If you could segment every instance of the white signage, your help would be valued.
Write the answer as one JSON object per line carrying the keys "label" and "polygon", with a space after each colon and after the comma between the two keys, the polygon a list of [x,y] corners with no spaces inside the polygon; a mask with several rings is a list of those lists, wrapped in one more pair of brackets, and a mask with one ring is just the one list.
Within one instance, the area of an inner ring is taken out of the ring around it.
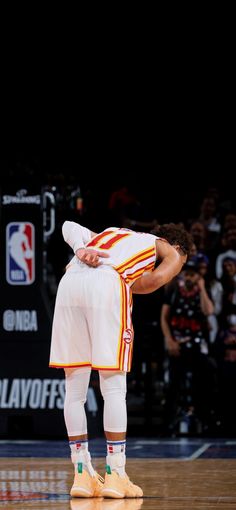
{"label": "white signage", "polygon": [[6,331],[21,331],[25,332],[30,331],[38,331],[38,327],[37,310],[5,310],[3,314],[3,329]]}
{"label": "white signage", "polygon": [[34,409],[63,409],[65,392],[65,383],[64,379],[15,379],[11,380],[7,379],[2,379],[0,382],[0,408],[5,409],[23,409],[27,408]]}
{"label": "white signage", "polygon": [[40,195],[37,195],[27,196],[28,191],[25,189],[21,189],[15,194],[17,195],[3,195],[2,199],[2,203],[3,205],[16,204],[33,204],[40,205]]}

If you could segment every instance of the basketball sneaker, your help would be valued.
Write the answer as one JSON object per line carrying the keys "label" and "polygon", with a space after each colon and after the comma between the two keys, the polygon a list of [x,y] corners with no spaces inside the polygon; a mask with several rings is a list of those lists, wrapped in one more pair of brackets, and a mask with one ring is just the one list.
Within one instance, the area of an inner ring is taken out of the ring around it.
{"label": "basketball sneaker", "polygon": [[125,476],[121,476],[115,471],[111,471],[110,466],[107,466],[106,469],[105,481],[102,487],[101,491],[101,495],[105,498],[112,498],[116,499],[121,498],[140,498],[143,496],[143,492],[141,488],[131,482],[127,474]]}
{"label": "basketball sneaker", "polygon": [[75,468],[74,482],[70,492],[71,497],[84,498],[98,497],[102,496],[101,491],[104,484],[104,480],[96,471],[94,475],[95,476],[91,476],[87,470],[83,468],[83,464],[81,461]]}

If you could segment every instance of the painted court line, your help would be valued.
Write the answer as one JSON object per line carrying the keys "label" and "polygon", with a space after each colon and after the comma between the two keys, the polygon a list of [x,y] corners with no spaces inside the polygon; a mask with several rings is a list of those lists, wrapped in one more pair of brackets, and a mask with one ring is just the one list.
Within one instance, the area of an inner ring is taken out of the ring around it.
{"label": "painted court line", "polygon": [[207,443],[203,445],[195,451],[192,455],[187,458],[187,460],[192,460],[196,459],[211,446],[211,443]]}

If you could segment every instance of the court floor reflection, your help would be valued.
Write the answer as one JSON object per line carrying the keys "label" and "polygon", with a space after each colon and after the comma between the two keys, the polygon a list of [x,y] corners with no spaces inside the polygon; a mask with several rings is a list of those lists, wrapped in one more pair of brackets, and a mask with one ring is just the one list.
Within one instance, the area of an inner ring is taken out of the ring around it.
{"label": "court floor reflection", "polygon": [[141,510],[143,503],[143,498],[135,499],[102,499],[102,498],[86,500],[78,499],[73,498],[70,502],[70,510]]}

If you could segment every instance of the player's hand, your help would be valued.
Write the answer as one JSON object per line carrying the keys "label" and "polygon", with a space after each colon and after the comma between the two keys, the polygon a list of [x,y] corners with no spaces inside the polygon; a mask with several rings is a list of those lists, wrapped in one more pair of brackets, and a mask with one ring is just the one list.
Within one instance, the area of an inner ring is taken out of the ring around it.
{"label": "player's hand", "polygon": [[79,248],[76,252],[76,256],[77,256],[79,260],[91,267],[96,267],[103,263],[100,259],[101,258],[105,258],[109,257],[109,253],[99,251],[94,249],[86,248]]}
{"label": "player's hand", "polygon": [[167,338],[169,339],[166,339],[166,345],[168,352],[170,356],[178,357],[180,354],[180,347],[179,343],[175,340],[171,338]]}
{"label": "player's hand", "polygon": [[197,283],[200,291],[204,290],[205,288],[205,283],[204,278],[203,278],[199,276]]}

